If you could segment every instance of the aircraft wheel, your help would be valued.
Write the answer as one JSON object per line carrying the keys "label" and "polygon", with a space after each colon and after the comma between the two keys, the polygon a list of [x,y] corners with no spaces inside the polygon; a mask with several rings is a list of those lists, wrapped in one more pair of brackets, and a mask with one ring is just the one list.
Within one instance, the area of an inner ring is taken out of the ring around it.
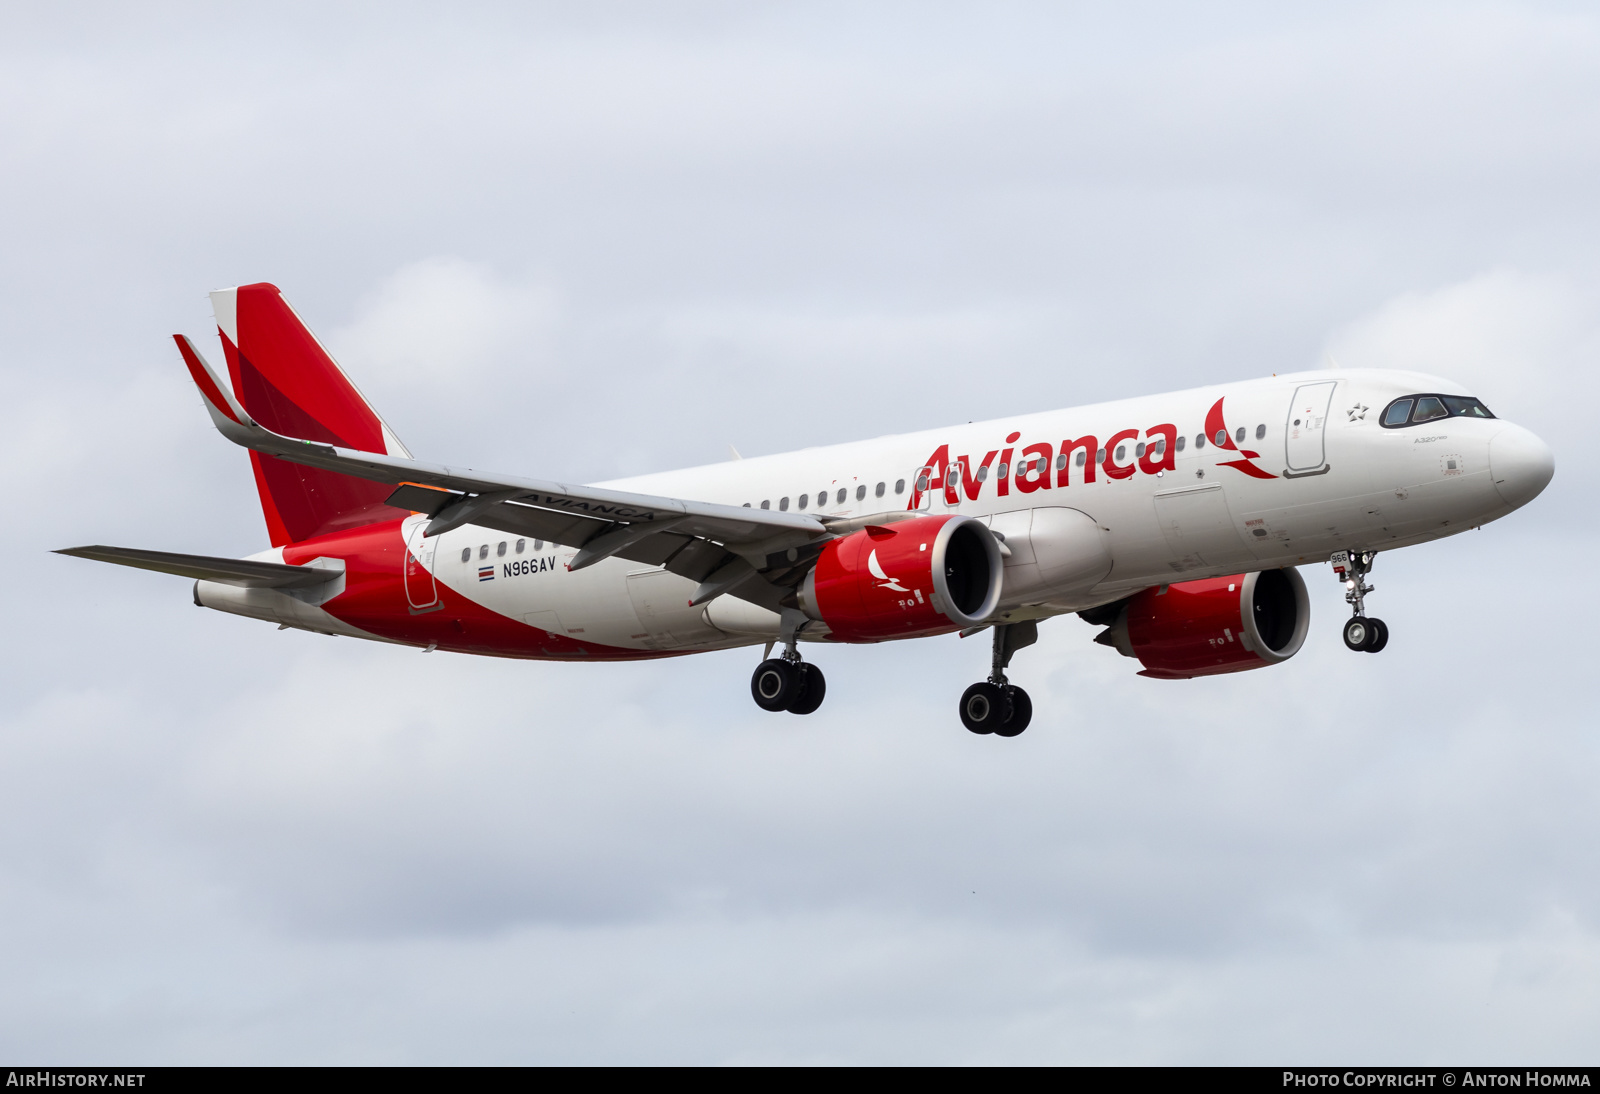
{"label": "aircraft wheel", "polygon": [[1004,737],[1014,737],[1022,733],[1028,726],[1031,721],[1032,709],[1031,700],[1024,689],[1014,686],[1010,686],[1005,689],[1009,694],[1010,716],[1004,723],[996,727],[994,731],[997,735]]}
{"label": "aircraft wheel", "polygon": [[1388,641],[1390,631],[1381,619],[1373,618],[1368,620],[1373,633],[1371,638],[1366,648],[1366,652],[1377,653],[1384,649]]}
{"label": "aircraft wheel", "polygon": [[751,691],[756,704],[766,711],[777,712],[789,709],[799,696],[805,681],[795,665],[782,659],[775,658],[764,661],[758,665],[751,679]]}
{"label": "aircraft wheel", "polygon": [[793,699],[786,708],[791,714],[804,715],[812,713],[818,709],[822,703],[826,692],[825,678],[819,667],[806,663],[797,663],[791,667],[796,669],[801,680],[801,686]]}
{"label": "aircraft wheel", "polygon": [[986,681],[972,685],[964,692],[960,702],[959,711],[962,723],[970,731],[976,734],[994,733],[1005,717],[1007,705],[1004,693],[999,686]]}
{"label": "aircraft wheel", "polygon": [[1373,640],[1377,630],[1372,626],[1372,622],[1365,617],[1355,616],[1346,622],[1343,629],[1343,640],[1348,649],[1358,652],[1365,651]]}

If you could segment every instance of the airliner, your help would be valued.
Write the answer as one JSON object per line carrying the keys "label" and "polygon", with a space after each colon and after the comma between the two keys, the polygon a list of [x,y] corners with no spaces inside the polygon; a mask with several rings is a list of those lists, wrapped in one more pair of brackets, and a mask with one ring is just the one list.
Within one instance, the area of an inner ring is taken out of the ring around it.
{"label": "airliner", "polygon": [[1298,566],[1330,564],[1351,609],[1342,637],[1350,651],[1376,653],[1388,644],[1389,628],[1366,609],[1376,554],[1438,540],[1503,517],[1539,495],[1554,475],[1553,453],[1533,432],[1498,417],[1462,386],[1428,374],[1383,370],[1310,371],[928,430],[584,486],[417,461],[273,285],[261,282],[211,293],[227,377],[214,370],[185,335],[173,337],[217,431],[248,451],[272,547],[243,560],[97,545],[58,553],[194,578],[194,604],[297,629],[469,654],[554,661],[639,660],[738,647],[764,648],[749,685],[762,710],[808,715],[825,699],[825,676],[799,649],[990,632],[989,674],[959,696],[958,716],[970,732],[1013,738],[1030,724],[1032,700],[1006,676],[1014,654],[1037,641],[1038,622],[1074,612],[1149,679],[1179,680],[1279,665],[1301,650],[1310,626],[1309,596]]}

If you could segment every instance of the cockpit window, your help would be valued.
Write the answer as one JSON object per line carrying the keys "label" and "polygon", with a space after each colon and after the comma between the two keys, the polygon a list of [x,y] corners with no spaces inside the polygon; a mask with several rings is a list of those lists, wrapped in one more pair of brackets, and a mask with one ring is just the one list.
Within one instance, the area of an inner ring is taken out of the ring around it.
{"label": "cockpit window", "polygon": [[1493,414],[1476,398],[1459,396],[1442,396],[1451,416],[1462,416],[1482,418],[1494,418]]}
{"label": "cockpit window", "polygon": [[1418,399],[1417,406],[1412,416],[1413,423],[1419,423],[1447,416],[1447,412],[1441,398],[1433,396],[1425,396]]}
{"label": "cockpit window", "polygon": [[1416,394],[1396,399],[1386,407],[1381,417],[1381,425],[1387,428],[1397,428],[1450,417],[1468,417],[1490,419],[1495,417],[1478,399],[1468,396],[1457,396],[1434,394]]}

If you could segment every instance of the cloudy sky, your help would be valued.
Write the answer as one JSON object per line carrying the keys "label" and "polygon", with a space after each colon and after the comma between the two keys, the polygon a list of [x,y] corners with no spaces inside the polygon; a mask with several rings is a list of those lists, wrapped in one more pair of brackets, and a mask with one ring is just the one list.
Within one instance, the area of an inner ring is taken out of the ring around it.
{"label": "cloudy sky", "polygon": [[[41,1062],[1591,1062],[1600,1048],[1600,902],[1594,542],[1600,493],[1585,477],[1600,336],[1600,14],[1582,5],[812,4],[780,5],[7,5],[0,9],[0,449],[10,499],[0,733],[0,1057]],[[418,456],[528,475],[595,480],[909,429],[1319,366],[1410,367],[1452,376],[1553,445],[1558,476],[1537,502],[1495,526],[1379,559],[1372,605],[1394,631],[1383,656],[1354,657],[1338,641],[1342,600],[1327,568],[1306,568],[1316,619],[1304,652],[1272,670],[1188,684],[1142,680],[1074,617],[1048,623],[1012,673],[1035,696],[1034,726],[1013,742],[971,737],[954,717],[959,688],[984,674],[988,647],[956,639],[811,653],[829,674],[829,703],[808,720],[763,715],[748,699],[749,650],[636,666],[505,663],[310,636],[193,608],[187,582],[47,554],[83,542],[242,555],[266,546],[246,459],[212,432],[167,336],[214,336],[206,290],[261,279],[279,284]]]}

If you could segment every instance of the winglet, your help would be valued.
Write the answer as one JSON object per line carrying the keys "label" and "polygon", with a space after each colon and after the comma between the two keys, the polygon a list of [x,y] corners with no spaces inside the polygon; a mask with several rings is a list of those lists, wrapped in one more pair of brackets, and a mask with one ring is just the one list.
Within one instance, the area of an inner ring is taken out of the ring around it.
{"label": "winglet", "polygon": [[176,333],[173,337],[188,369],[214,419],[219,414],[236,425],[254,425],[254,423],[223,386],[187,337]]}

